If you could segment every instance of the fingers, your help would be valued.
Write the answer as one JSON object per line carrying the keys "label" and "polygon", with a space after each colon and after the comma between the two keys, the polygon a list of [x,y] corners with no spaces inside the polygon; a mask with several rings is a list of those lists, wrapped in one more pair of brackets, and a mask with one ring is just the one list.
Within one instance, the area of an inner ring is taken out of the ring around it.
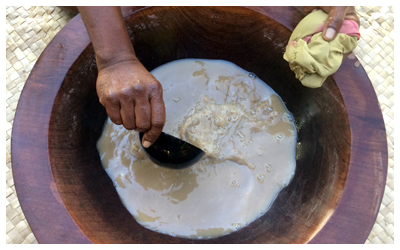
{"label": "fingers", "polygon": [[104,98],[100,98],[99,101],[106,109],[107,114],[112,122],[118,125],[120,125],[122,124],[122,120],[120,112],[120,104],[118,100],[117,100],[111,96],[108,96]]}
{"label": "fingers", "polygon": [[[145,98],[141,98],[135,101],[135,106],[132,100],[121,100],[121,106],[119,111],[119,107],[115,107],[112,112],[110,105],[106,106],[107,113],[113,122],[118,125],[123,125],[126,129],[131,130],[135,130],[139,132],[143,132],[149,130],[151,127],[151,113],[150,102]],[[117,112],[113,112],[114,110],[118,110]],[[120,113],[120,116],[117,114]]]}
{"label": "fingers", "polygon": [[137,128],[135,116],[135,108],[133,102],[134,101],[127,100],[123,100],[125,101],[121,101],[121,108],[120,112],[122,120],[122,123],[125,128],[129,130],[136,130]]}
{"label": "fingers", "polygon": [[146,148],[152,145],[157,139],[160,135],[162,131],[165,124],[166,116],[165,107],[161,91],[161,94],[156,96],[152,97],[150,101],[151,107],[151,128],[147,131],[145,133],[143,137],[142,144]]}
{"label": "fingers", "polygon": [[328,18],[323,28],[322,35],[323,39],[326,41],[331,41],[336,38],[337,35],[341,27],[346,16],[347,11],[349,7],[345,6],[336,6],[338,7],[334,7],[329,11],[328,16]]}
{"label": "fingers", "polygon": [[135,99],[131,98],[119,98],[120,103],[114,99],[101,103],[105,106],[108,116],[110,117],[111,121],[118,125],[122,125],[129,130],[135,130],[139,132],[145,132],[143,138],[142,145],[147,148],[155,142],[160,135],[165,124],[166,115],[164,102],[162,96],[162,89],[160,93],[154,96],[149,100],[147,95]]}
{"label": "fingers", "polygon": [[149,98],[141,98],[137,100],[136,99],[135,108],[136,127],[136,131],[140,132],[144,132],[150,129],[151,125],[151,114],[150,103],[148,99]]}
{"label": "fingers", "polygon": [[147,70],[141,63],[135,62],[128,62],[110,66],[99,71],[96,85],[96,89],[100,103],[104,106],[111,121],[118,125],[122,125],[129,130],[135,130],[139,132],[145,132],[143,139],[143,146],[148,147],[154,143],[161,133],[165,123],[165,108],[162,96],[163,91],[161,85]]}
{"label": "fingers", "polygon": [[[151,119],[152,121],[152,115],[150,103],[146,98],[141,98],[135,101],[135,106],[133,101],[121,100],[121,106],[112,105],[109,103],[105,105],[106,111],[112,122],[118,125],[123,125],[126,129],[131,130],[135,130],[139,132],[144,132],[150,129],[152,126]],[[157,133],[158,124],[157,119],[162,121],[161,131],[162,130],[164,123],[165,118],[161,119],[162,115],[156,115],[154,125],[155,123],[155,131],[150,132],[151,136],[150,137],[151,144],[149,146],[157,139],[161,132]]]}
{"label": "fingers", "polygon": [[115,105],[108,105],[104,107],[106,107],[106,111],[108,115],[112,122],[118,125],[121,125],[122,123],[122,119],[120,113],[120,107]]}

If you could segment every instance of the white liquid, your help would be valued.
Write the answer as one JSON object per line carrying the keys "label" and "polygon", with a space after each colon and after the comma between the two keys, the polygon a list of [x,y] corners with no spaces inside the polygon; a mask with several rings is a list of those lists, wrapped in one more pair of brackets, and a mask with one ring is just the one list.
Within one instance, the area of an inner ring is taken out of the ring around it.
{"label": "white liquid", "polygon": [[174,236],[199,239],[219,237],[244,227],[265,213],[281,189],[287,185],[293,176],[295,168],[296,129],[291,115],[275,92],[263,82],[248,72],[229,62],[218,60],[204,60],[186,59],[172,62],[159,67],[151,72],[163,86],[167,117],[167,121],[163,131],[181,138],[201,148],[206,152],[206,156],[190,168],[179,170],[172,170],[157,166],[148,159],[141,148],[137,132],[125,130],[123,126],[115,125],[108,119],[101,137],[97,145],[104,168],[114,183],[121,200],[128,210],[140,224],[149,229]]}

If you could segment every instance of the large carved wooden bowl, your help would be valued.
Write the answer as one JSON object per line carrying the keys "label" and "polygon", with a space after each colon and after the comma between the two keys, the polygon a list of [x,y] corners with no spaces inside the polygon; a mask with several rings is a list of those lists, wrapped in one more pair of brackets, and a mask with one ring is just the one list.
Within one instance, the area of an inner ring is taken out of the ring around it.
{"label": "large carved wooden bowl", "polygon": [[272,7],[152,7],[148,8],[124,8],[126,23],[138,57],[148,70],[177,59],[190,58],[222,59],[230,61],[255,74],[269,85],[280,95],[295,118],[298,134],[297,155],[297,166],[294,179],[279,195],[267,213],[246,227],[223,237],[206,240],[189,240],[156,233],[140,226],[122,205],[111,181],[102,167],[95,145],[101,133],[106,114],[105,110],[98,101],[95,89],[97,71],[93,50],[85,28],[79,15],[63,28],[47,47],[34,67],[23,91],[16,115],[12,138],[12,160],[16,190],[26,217],[39,243],[300,243],[364,243],[374,223],[382,197],[386,178],[387,156],[385,128],[374,90],[362,67],[354,67],[356,59],[345,59],[340,69],[333,77],[329,77],[321,88],[311,89],[302,86],[283,58],[284,50],[292,30],[303,16],[299,9]]}

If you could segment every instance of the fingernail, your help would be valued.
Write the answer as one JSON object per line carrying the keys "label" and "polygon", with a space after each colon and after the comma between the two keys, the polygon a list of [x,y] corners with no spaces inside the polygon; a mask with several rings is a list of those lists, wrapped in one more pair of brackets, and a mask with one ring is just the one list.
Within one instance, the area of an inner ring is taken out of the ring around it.
{"label": "fingernail", "polygon": [[336,32],[335,31],[333,28],[328,28],[325,34],[325,35],[328,39],[332,39],[334,36]]}
{"label": "fingernail", "polygon": [[143,147],[147,148],[152,145],[151,144],[150,142],[145,140],[143,144]]}
{"label": "fingernail", "polygon": [[318,11],[318,9],[313,9],[312,12]]}

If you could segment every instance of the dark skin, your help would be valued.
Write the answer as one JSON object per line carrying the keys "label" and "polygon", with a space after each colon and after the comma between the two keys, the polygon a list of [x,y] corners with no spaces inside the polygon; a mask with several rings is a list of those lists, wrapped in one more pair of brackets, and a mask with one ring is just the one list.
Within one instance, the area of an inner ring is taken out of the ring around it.
{"label": "dark skin", "polygon": [[[351,20],[357,23],[360,28],[360,22],[355,10],[354,6],[306,6],[302,8],[306,16],[313,11],[321,9],[328,14],[328,19],[325,23],[323,28],[322,35],[323,39],[327,41],[331,41],[336,38],[338,32],[342,26],[344,20]],[[343,59],[344,59],[351,53],[343,54]]]}
{"label": "dark skin", "polygon": [[[111,121],[118,125],[123,125],[126,129],[141,132],[145,132],[142,143],[144,147],[150,147],[160,135],[165,124],[166,114],[162,86],[155,78],[141,63],[136,56],[124,23],[120,7],[97,7],[93,6],[87,7],[82,6],[78,8],[91,39],[95,52],[97,66],[99,71],[96,86],[97,93],[100,103],[104,106]],[[329,14],[323,30],[323,38],[327,41],[333,40],[336,36],[345,19],[352,20],[361,25],[353,7],[332,6],[308,6],[303,8],[306,15],[316,9],[321,9]]]}
{"label": "dark skin", "polygon": [[99,71],[96,86],[97,93],[100,103],[104,106],[111,121],[118,125],[122,125],[129,130],[135,130],[139,132],[145,132],[142,143],[144,147],[149,147],[160,135],[164,126],[166,117],[162,86],[156,79],[140,62],[137,58],[127,32],[122,16],[120,7],[78,7],[91,39],[95,52],[97,66]]}
{"label": "dark skin", "polygon": [[[314,10],[322,9],[324,12],[328,13],[328,19],[325,23],[324,28],[323,26],[322,36],[324,40],[329,41],[335,39],[342,25],[344,20],[351,20],[356,22],[360,27],[360,22],[355,10],[354,6],[306,6],[302,8],[304,9],[305,14],[309,14]],[[327,32],[330,27],[331,31]]]}

